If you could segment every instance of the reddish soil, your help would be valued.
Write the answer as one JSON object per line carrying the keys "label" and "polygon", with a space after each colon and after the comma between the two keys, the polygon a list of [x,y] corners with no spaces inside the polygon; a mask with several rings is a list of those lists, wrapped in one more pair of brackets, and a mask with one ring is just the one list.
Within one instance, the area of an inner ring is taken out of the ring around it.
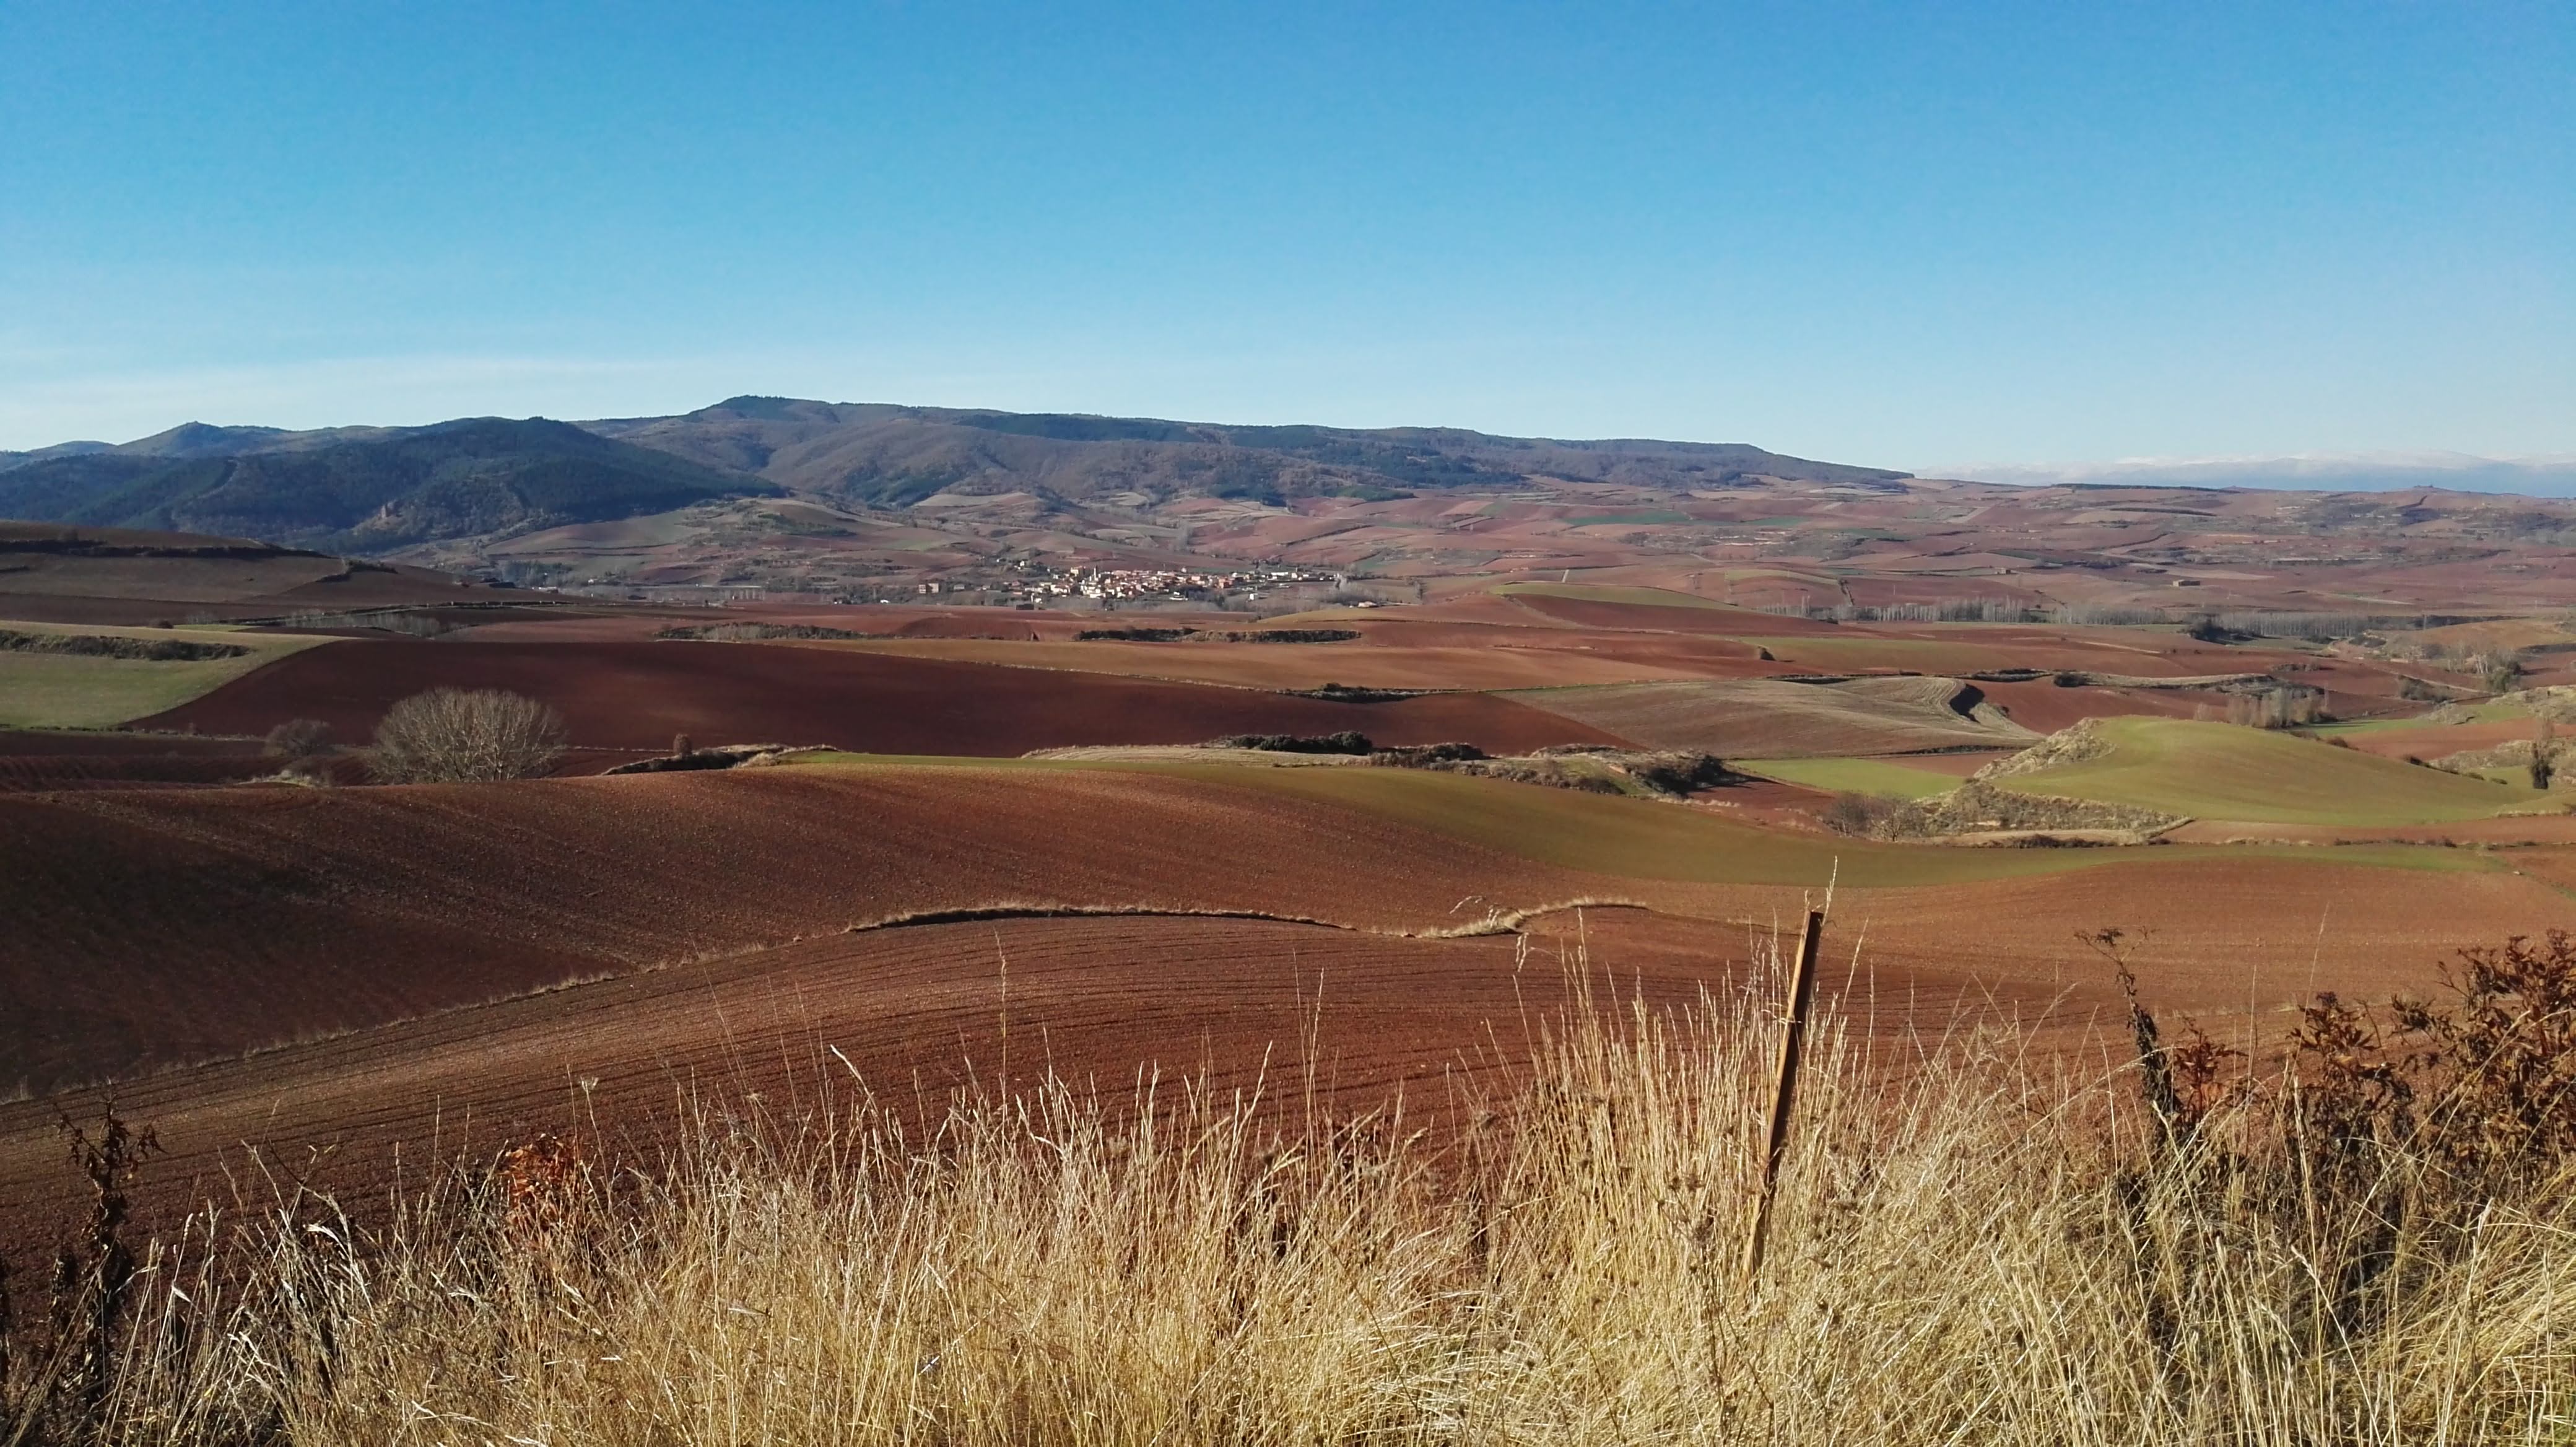
{"label": "reddish soil", "polygon": [[25,1080],[42,1086],[221,1055],[673,960],[769,946],[909,911],[1020,901],[1252,911],[1382,928],[1438,928],[1471,893],[1515,907],[1607,890],[1606,883],[1348,810],[1163,777],[1113,772],[958,768],[739,770],[480,786],[110,792],[0,797],[0,1019],[0,1091]]}
{"label": "reddish soil", "polygon": [[1407,690],[1494,690],[1683,679],[1772,671],[1773,664],[1744,665],[1688,658],[1689,644],[1707,641],[1652,638],[1644,649],[1621,642],[1599,649],[1581,639],[1619,635],[1554,634],[1522,629],[1471,645],[1415,646],[1353,640],[1315,644],[1108,641],[1050,642],[910,638],[879,641],[792,641],[771,646],[847,651],[1272,690],[1321,688],[1324,684]]}
{"label": "reddish soil", "polygon": [[1689,806],[1738,822],[1811,834],[1826,832],[1819,814],[1833,799],[1834,793],[1763,778],[1750,778],[1745,781],[1698,794],[1689,801]]}
{"label": "reddish soil", "polygon": [[2191,718],[2200,707],[2224,710],[2227,696],[2210,691],[2087,687],[2063,688],[2046,679],[2022,683],[1981,682],[1974,684],[2014,722],[2041,734],[2052,733],[2089,717],[2150,716]]}
{"label": "reddish soil", "polygon": [[[1114,771],[966,767],[755,770],[416,788],[134,791],[0,797],[0,1018],[0,1084],[58,1084],[209,1058],[658,964],[779,945],[903,913],[1019,902],[1256,912],[1386,930],[1420,930],[1454,924],[1461,899],[1509,909],[1577,897],[1624,897],[1711,919],[1794,907],[1794,891],[1603,877],[1545,865],[1369,813],[1188,779]],[[2002,974],[2060,967],[2077,929],[2165,920],[2211,961],[2240,961],[2285,927],[2304,955],[2320,915],[2332,919],[2334,961],[2415,968],[2449,944],[2564,922],[2567,896],[2538,873],[2401,874],[2317,855],[2169,857],[2154,851],[2086,858],[2087,867],[2039,879],[1853,894],[1845,907],[1904,921],[1901,959],[1987,961]],[[1733,818],[1789,813],[1809,796],[1781,787],[1727,791]]]}
{"label": "reddish soil", "polygon": [[1749,636],[1780,637],[1807,634],[1836,634],[1846,631],[1839,624],[1787,615],[1768,614],[1748,609],[1631,603],[1530,593],[1508,595],[1516,606],[1540,618],[1589,628],[1713,634],[1734,638]]}
{"label": "reddish soil", "polygon": [[409,566],[371,566],[343,574],[337,559],[296,556],[241,561],[180,557],[37,557],[0,587],[0,617],[33,621],[106,625],[141,625],[209,617],[221,620],[251,619],[318,610],[329,611],[510,599],[510,592],[465,584],[451,576]]}
{"label": "reddish soil", "polygon": [[[1280,1100],[1303,1100],[1312,1028],[1316,1085],[1350,1105],[1373,1104],[1398,1085],[1428,1108],[1446,1104],[1442,1076],[1527,1052],[1520,1012],[1552,1009],[1562,977],[1551,948],[1516,972],[1513,940],[1413,941],[1284,923],[1137,917],[1002,920],[868,932],[605,981],[128,1083],[115,1094],[120,1112],[153,1126],[168,1153],[149,1168],[145,1215],[162,1224],[209,1195],[229,1199],[224,1167],[252,1180],[247,1152],[295,1164],[301,1180],[357,1198],[373,1194],[398,1149],[416,1163],[545,1131],[649,1138],[678,1101],[700,1092],[718,1104],[755,1092],[778,1107],[859,1093],[853,1070],[882,1098],[935,1101],[967,1076],[1029,1078],[1047,1069],[1123,1097],[1142,1070],[1160,1064],[1171,1078],[1203,1071],[1223,1090],[1270,1084]],[[57,1240],[75,1202],[46,1104],[0,1105],[0,1203],[0,1235]],[[1621,959],[1620,982],[1661,1001],[1684,1001],[1725,975],[1706,958],[1662,949]]]}
{"label": "reddish soil", "polygon": [[[2137,941],[2139,976],[2153,1006],[2198,1011],[2240,1009],[2254,996],[2271,1010],[2322,987],[2364,998],[2426,986],[2436,964],[2459,946],[2542,930],[2569,917],[2570,898],[2530,870],[2405,871],[2342,863],[2334,849],[2173,857],[2162,848],[2122,851],[2114,866],[1967,885],[1847,892],[1841,919],[1867,934],[1866,956],[1880,968],[1920,969],[1942,961],[1974,961],[1983,978],[2087,985],[2102,978],[2096,960],[2076,939],[2078,932],[2117,926]],[[2543,851],[2515,851],[2516,866]]]}
{"label": "reddish soil", "polygon": [[24,730],[0,729],[0,757],[73,756],[107,759],[178,756],[199,759],[214,759],[259,753],[261,743],[254,738],[167,732],[158,733],[122,730]]}
{"label": "reddish soil", "polygon": [[264,757],[258,740],[191,736],[183,734],[136,734],[96,731],[0,731],[0,793],[45,790],[166,787],[175,784],[209,785],[236,782],[274,772],[276,763]]}
{"label": "reddish soil", "polygon": [[[1072,638],[1083,627],[1115,626],[1121,619],[997,608],[931,610],[881,606],[835,606],[784,604],[730,604],[718,609],[645,605],[605,606],[577,602],[550,616],[508,618],[479,626],[469,635],[473,642],[581,642],[653,640],[662,628],[754,623],[816,626],[875,636],[951,638]],[[1195,616],[1175,621],[1177,626],[1209,626],[1206,619]],[[1241,615],[1230,615],[1233,621],[1212,626],[1242,626]]]}
{"label": "reddish soil", "polygon": [[2354,749],[2387,758],[2413,758],[2428,762],[2456,753],[2493,749],[2505,744],[2532,740],[2536,730],[2536,720],[2524,718],[2453,724],[2430,723],[2415,727],[2365,730],[2339,736]]}
{"label": "reddish soil", "polygon": [[[1597,997],[1677,1004],[1742,984],[1760,935],[1796,917],[1797,897],[1783,890],[1704,920],[1618,908],[1544,915],[1521,957],[1511,939],[1409,940],[1289,923],[1156,917],[1001,919],[836,934],[553,990],[135,1081],[117,1087],[119,1110],[155,1128],[169,1153],[150,1167],[141,1195],[147,1229],[259,1175],[252,1152],[307,1184],[359,1199],[377,1195],[398,1157],[416,1167],[552,1130],[649,1156],[677,1110],[755,1100],[781,1114],[869,1090],[907,1110],[934,1110],[964,1080],[1029,1079],[1047,1068],[1121,1099],[1145,1072],[1203,1077],[1223,1092],[1262,1085],[1285,1111],[1301,1109],[1310,1076],[1329,1105],[1363,1109],[1401,1088],[1414,1118],[1436,1125],[1467,1083],[1518,1060],[1564,1000],[1570,962],[1583,961]],[[2278,1035],[2292,1003],[2318,987],[2369,997],[2427,985],[2433,962],[2463,938],[2457,910],[2435,920],[2391,890],[2361,891],[2350,872],[2258,858],[2216,868],[2194,860],[1967,887],[1845,894],[1834,915],[1821,987],[1858,1029],[1905,1050],[1902,1032],[2012,1019],[2039,1027],[2042,1049],[2117,1052],[2120,1003],[2106,964],[2073,942],[2071,927],[2124,926],[2148,1002],[2167,1017],[2194,1016],[2224,1040]],[[0,1233],[21,1242],[57,1239],[82,1206],[52,1130],[56,1101],[0,1105]],[[2482,939],[2532,914],[2529,881],[2480,875],[2458,880],[2457,904],[2487,917]],[[98,1105],[84,1092],[58,1103],[84,1116]]]}
{"label": "reddish soil", "polygon": [[227,757],[190,756],[174,754],[129,756],[10,754],[0,755],[0,792],[12,793],[234,784],[275,772],[277,764],[254,753]]}
{"label": "reddish soil", "polygon": [[1254,690],[889,656],[856,651],[687,642],[524,643],[353,641],[294,655],[138,726],[257,734],[290,717],[318,717],[343,738],[365,738],[392,702],[431,687],[504,688],[542,700],[563,713],[575,743],[604,747],[662,748],[680,731],[701,742],[780,741],[878,753],[1014,756],[1036,749],[1079,745],[1189,743],[1246,731],[1322,734],[1355,729],[1382,743],[1473,742],[1494,753],[1522,753],[1551,743],[1617,741],[1609,735],[1507,700],[1471,694],[1433,695],[1365,706]]}

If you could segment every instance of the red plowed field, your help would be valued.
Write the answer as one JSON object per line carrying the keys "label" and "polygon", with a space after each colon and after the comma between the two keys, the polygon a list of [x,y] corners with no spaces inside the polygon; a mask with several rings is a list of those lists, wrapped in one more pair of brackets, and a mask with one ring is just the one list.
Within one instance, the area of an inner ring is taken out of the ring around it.
{"label": "red plowed field", "polygon": [[1714,634],[1730,638],[1837,633],[1839,624],[1723,606],[1695,607],[1687,604],[1661,605],[1578,598],[1535,593],[1509,594],[1514,605],[1543,619],[1590,628]]}
{"label": "red plowed field", "polygon": [[0,730],[0,793],[45,790],[166,787],[173,784],[216,784],[240,781],[274,772],[278,764],[264,756],[259,740],[95,731]]}
{"label": "red plowed field", "polygon": [[[1219,780],[1122,771],[957,766],[755,770],[493,785],[327,790],[151,790],[0,796],[0,918],[0,1086],[55,1086],[234,1053],[658,964],[780,945],[903,914],[1010,903],[1244,912],[1411,932],[1570,898],[1624,898],[1715,920],[1795,910],[1796,890],[1724,883],[1725,837],[1673,836],[1680,874],[1628,846],[1566,853],[1486,817],[1490,810],[1568,797],[1497,782],[1455,816],[1400,816],[1409,794],[1336,798]],[[2156,850],[1974,856],[1876,847],[1870,870],[1939,866],[1958,881],[1933,889],[1844,890],[1844,911],[1877,918],[1876,947],[1912,961],[1980,960],[2009,975],[2061,969],[2076,931],[2115,924],[2192,940],[2195,961],[2318,955],[2329,988],[2371,989],[2353,970],[2423,970],[2449,946],[2563,923],[2567,896],[2547,883],[2463,853],[2454,874],[2372,867],[2360,853],[2325,849],[2272,857]],[[1608,874],[1612,858],[1644,866],[1635,879]]]}
{"label": "red plowed field", "polygon": [[[937,1110],[945,1091],[968,1080],[1025,1082],[1048,1070],[1122,1100],[1143,1073],[1205,1078],[1222,1091],[1263,1087],[1289,1113],[1301,1108],[1310,1077],[1330,1109],[1370,1108],[1401,1088],[1415,1121],[1437,1127],[1462,1082],[1519,1061],[1565,1001],[1569,961],[1585,960],[1596,999],[1674,1005],[1743,986],[1760,926],[1603,908],[1544,916],[1533,939],[1411,940],[1295,923],[1170,917],[1010,918],[841,933],[605,979],[126,1082],[114,1094],[127,1118],[153,1125],[164,1147],[139,1192],[147,1230],[261,1175],[250,1155],[367,1209],[399,1159],[409,1171],[550,1130],[649,1159],[679,1109],[761,1107],[784,1115],[866,1090],[907,1110]],[[1822,987],[1857,1028],[1892,1038],[1887,1061],[1903,1059],[1902,1031],[2014,1019],[2037,1027],[2043,1049],[2118,1051],[2124,1018],[2109,969],[2067,937],[2074,919],[2131,926],[2142,989],[2158,1010],[2198,1017],[2222,1040],[2239,1041],[2250,1004],[2263,1039],[2278,1038],[2290,1002],[2319,987],[2370,997],[2422,986],[2459,928],[2372,906],[2320,920],[2319,901],[2356,898],[2348,872],[2275,861],[2235,871],[2227,888],[2202,864],[2140,865],[2122,895],[2081,902],[2107,872],[1847,897],[1834,917]],[[56,1104],[88,1116],[98,1099],[83,1091],[62,1100],[0,1105],[0,1243],[60,1241],[85,1205],[53,1129]],[[2508,878],[2477,879],[2465,905],[2518,924]]]}
{"label": "red plowed field", "polygon": [[[1437,1119],[1452,1103],[1451,1082],[1527,1058],[1532,1033],[1563,1004],[1573,920],[1517,958],[1514,940],[1411,941],[1285,923],[1132,917],[1092,919],[1016,919],[874,931],[595,983],[130,1083],[116,1093],[119,1111],[153,1126],[168,1154],[152,1162],[142,1193],[148,1227],[257,1175],[250,1151],[366,1208],[400,1155],[412,1168],[550,1130],[653,1153],[651,1140],[689,1096],[736,1109],[752,1094],[783,1115],[829,1095],[848,1102],[864,1087],[908,1110],[974,1077],[1023,1081],[1049,1070],[1123,1100],[1144,1071],[1206,1078],[1222,1090],[1265,1088],[1287,1110],[1301,1109],[1310,1077],[1327,1107],[1371,1108],[1400,1088],[1417,1116]],[[1615,909],[1585,921],[1596,991],[1669,1005],[1724,991],[1742,971],[1742,933]],[[45,1105],[0,1106],[0,1203],[0,1235],[58,1241],[80,1207]],[[1936,971],[1882,985],[1945,1012],[1986,992],[1965,973]],[[2034,1016],[2051,1005],[2047,991],[2004,984],[2004,1001]]]}
{"label": "red plowed field", "polygon": [[1014,756],[1036,749],[1079,745],[1193,743],[1228,734],[1363,732],[1381,743],[1473,742],[1495,753],[1521,753],[1547,744],[1615,741],[1607,734],[1504,700],[1471,694],[1433,695],[1365,706],[1254,690],[869,654],[857,651],[688,642],[517,643],[354,641],[291,656],[142,726],[259,734],[289,717],[318,717],[344,738],[364,738],[394,701],[436,686],[506,688],[544,701],[564,714],[574,743],[606,747],[662,749],[680,731],[701,742],[760,741],[824,744],[871,753]]}
{"label": "red plowed field", "polygon": [[674,960],[773,945],[907,912],[1014,901],[1250,911],[1382,928],[1438,928],[1468,894],[1517,908],[1601,889],[1602,882],[1329,804],[1131,773],[957,768],[753,771],[410,788],[144,791],[0,798],[0,1091],[26,1080],[40,1087],[224,1054]]}

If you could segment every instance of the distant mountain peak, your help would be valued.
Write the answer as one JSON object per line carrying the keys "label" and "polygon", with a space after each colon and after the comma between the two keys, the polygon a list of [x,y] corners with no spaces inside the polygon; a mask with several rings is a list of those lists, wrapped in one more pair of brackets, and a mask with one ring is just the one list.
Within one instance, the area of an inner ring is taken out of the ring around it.
{"label": "distant mountain peak", "polygon": [[1638,439],[1583,441],[1497,436],[1453,428],[1354,429],[1311,424],[1253,425],[1070,413],[1038,413],[821,401],[744,395],[684,415],[584,423],[605,435],[719,466],[757,473],[784,486],[854,506],[904,507],[940,492],[1027,492],[1074,501],[1120,496],[1234,498],[1280,504],[1299,496],[1390,497],[1420,489],[1509,488],[1533,479],[1612,483],[1672,491],[1749,486],[1764,479],[1871,487],[1902,487],[1910,474],[1785,456],[1744,444],[1677,443]]}
{"label": "distant mountain peak", "polygon": [[112,450],[125,455],[173,458],[233,455],[258,449],[290,434],[286,429],[261,426],[223,426],[191,421],[153,435],[117,446]]}
{"label": "distant mountain peak", "polygon": [[818,417],[828,420],[836,410],[833,404],[801,399],[746,394],[729,398],[685,415],[686,420],[709,421],[733,419],[763,421],[801,420]]}
{"label": "distant mountain peak", "polygon": [[1940,475],[2015,485],[2065,485],[2281,489],[2322,492],[2407,490],[2430,487],[2454,491],[2558,497],[2576,496],[2576,454],[2492,458],[2447,451],[2417,450],[2133,458],[2102,462],[1967,464],[1940,470]]}

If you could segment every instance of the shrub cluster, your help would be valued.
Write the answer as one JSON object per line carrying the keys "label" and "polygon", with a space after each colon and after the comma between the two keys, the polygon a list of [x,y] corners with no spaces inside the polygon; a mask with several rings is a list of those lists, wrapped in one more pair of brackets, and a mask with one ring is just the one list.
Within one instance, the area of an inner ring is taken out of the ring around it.
{"label": "shrub cluster", "polygon": [[1213,741],[1211,747],[1297,753],[1367,755],[1375,750],[1372,741],[1365,735],[1352,730],[1326,735],[1314,736],[1283,734],[1243,734],[1226,736]]}
{"label": "shrub cluster", "polygon": [[53,654],[160,662],[207,661],[244,657],[252,650],[238,645],[175,639],[144,639],[112,635],[37,633],[0,629],[0,651]]}
{"label": "shrub cluster", "polygon": [[1373,756],[1377,761],[1399,767],[1415,767],[1487,759],[1487,753],[1475,744],[1460,742],[1444,742],[1429,745],[1393,746],[1375,750]]}
{"label": "shrub cluster", "polygon": [[1377,688],[1349,685],[1328,681],[1312,689],[1285,689],[1280,692],[1293,696],[1312,697],[1341,702],[1362,703],[1390,702],[1421,695],[1426,690]]}
{"label": "shrub cluster", "polygon": [[1076,635],[1077,641],[1124,641],[1169,642],[1189,640],[1205,640],[1240,643],[1282,643],[1305,644],[1349,641],[1364,636],[1357,630],[1333,628],[1290,628],[1206,631],[1190,627],[1131,626],[1081,629]]}
{"label": "shrub cluster", "polygon": [[1228,642],[1314,644],[1357,640],[1365,636],[1357,630],[1334,628],[1277,628],[1222,632],[1218,636]]}
{"label": "shrub cluster", "polygon": [[2323,691],[2296,685],[2284,685],[2264,688],[2253,692],[2232,694],[2228,699],[2226,716],[2228,723],[2268,730],[2288,729],[2328,721]]}
{"label": "shrub cluster", "polygon": [[1627,761],[1623,766],[1630,775],[1651,788],[1669,794],[1681,795],[1736,782],[1741,778],[1718,757],[1698,752],[1675,751],[1655,753]]}
{"label": "shrub cluster", "polygon": [[752,622],[665,626],[654,635],[657,639],[669,641],[713,641],[742,642],[786,639],[845,640],[879,637],[883,635],[819,625],[788,625]]}

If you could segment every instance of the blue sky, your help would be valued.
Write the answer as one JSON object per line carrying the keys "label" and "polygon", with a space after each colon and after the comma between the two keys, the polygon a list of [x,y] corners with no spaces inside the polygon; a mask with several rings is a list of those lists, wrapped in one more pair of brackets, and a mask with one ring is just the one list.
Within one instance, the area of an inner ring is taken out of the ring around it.
{"label": "blue sky", "polygon": [[0,0],[0,447],[141,435],[186,419],[302,426],[487,414],[581,416],[674,412],[742,392],[1248,421],[1466,425],[1500,432],[1720,439],[1881,466],[2432,448],[2499,457],[2576,451],[2576,7],[2561,4],[1222,6],[356,4],[164,5]]}

